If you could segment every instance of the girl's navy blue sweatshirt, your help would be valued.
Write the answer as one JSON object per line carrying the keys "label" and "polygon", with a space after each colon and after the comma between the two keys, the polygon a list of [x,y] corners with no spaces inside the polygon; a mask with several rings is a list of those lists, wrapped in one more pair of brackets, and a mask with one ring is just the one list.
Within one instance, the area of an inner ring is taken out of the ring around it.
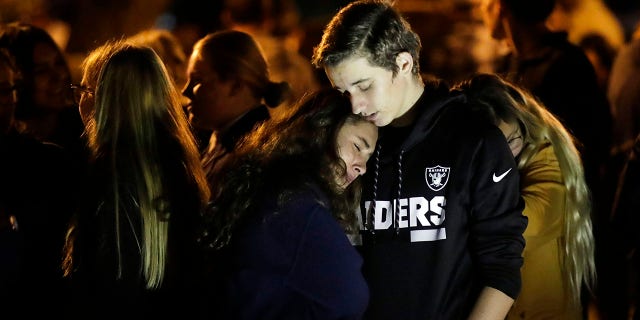
{"label": "girl's navy blue sweatshirt", "polygon": [[245,222],[235,231],[229,247],[225,251],[226,261],[220,261],[226,271],[218,275],[221,279],[216,300],[225,316],[216,311],[217,318],[242,319],[361,319],[368,302],[368,289],[361,272],[362,258],[350,243],[342,228],[331,214],[326,197],[319,188],[311,187],[298,193],[284,204],[277,205],[275,196],[266,196],[260,211]]}

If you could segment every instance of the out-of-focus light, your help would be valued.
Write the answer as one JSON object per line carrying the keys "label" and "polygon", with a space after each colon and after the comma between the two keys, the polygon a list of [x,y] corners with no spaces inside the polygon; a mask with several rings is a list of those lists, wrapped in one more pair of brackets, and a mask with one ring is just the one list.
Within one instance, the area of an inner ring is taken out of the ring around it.
{"label": "out-of-focus light", "polygon": [[159,15],[155,22],[155,28],[161,29],[165,29],[170,31],[174,30],[174,29],[176,25],[176,19],[175,15],[171,13],[166,12]]}

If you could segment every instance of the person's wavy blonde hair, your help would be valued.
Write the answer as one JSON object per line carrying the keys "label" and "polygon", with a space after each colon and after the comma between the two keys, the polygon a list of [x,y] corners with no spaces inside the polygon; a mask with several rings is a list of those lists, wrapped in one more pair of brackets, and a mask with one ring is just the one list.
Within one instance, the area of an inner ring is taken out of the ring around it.
{"label": "person's wavy blonde hair", "polygon": [[497,124],[501,121],[509,123],[518,122],[521,128],[524,147],[516,159],[519,169],[527,168],[536,153],[548,145],[552,145],[559,164],[563,182],[566,190],[565,195],[566,206],[563,219],[561,260],[564,285],[570,290],[573,304],[581,305],[580,297],[583,283],[590,292],[594,288],[596,277],[594,254],[594,240],[592,228],[590,192],[585,181],[583,166],[576,144],[578,143],[559,120],[550,112],[529,92],[507,81],[496,75],[480,74],[456,86],[455,89],[465,93],[473,106]]}

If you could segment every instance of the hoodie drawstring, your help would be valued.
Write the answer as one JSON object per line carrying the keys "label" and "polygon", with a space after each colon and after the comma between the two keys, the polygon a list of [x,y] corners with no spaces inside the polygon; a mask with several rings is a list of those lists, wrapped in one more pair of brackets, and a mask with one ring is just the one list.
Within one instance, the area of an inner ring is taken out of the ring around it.
{"label": "hoodie drawstring", "polygon": [[398,235],[400,230],[399,225],[400,221],[399,220],[400,215],[396,212],[397,208],[400,204],[401,195],[402,187],[402,161],[404,150],[401,150],[398,159],[398,188],[396,200],[394,202],[393,206],[392,217],[394,225],[395,234]]}
{"label": "hoodie drawstring", "polygon": [[[379,177],[379,167],[380,155],[382,147],[378,144],[375,154],[373,194],[372,200],[366,212],[366,228],[370,235],[375,235],[375,226],[374,222],[375,216],[375,204],[377,197],[377,192]],[[400,230],[399,225],[400,221],[399,220],[400,216],[397,212],[397,208],[399,204],[402,188],[402,163],[403,155],[405,151],[401,149],[398,159],[398,180],[397,197],[393,202],[391,210],[392,212],[392,217],[391,217],[394,230],[396,235],[398,235]]]}
{"label": "hoodie drawstring", "polygon": [[382,148],[380,144],[376,147],[375,162],[374,180],[373,189],[373,196],[366,214],[367,229],[368,229],[370,234],[373,235],[375,234],[374,216],[375,214],[375,204],[377,196],[377,190],[379,174],[379,164],[381,149]]}

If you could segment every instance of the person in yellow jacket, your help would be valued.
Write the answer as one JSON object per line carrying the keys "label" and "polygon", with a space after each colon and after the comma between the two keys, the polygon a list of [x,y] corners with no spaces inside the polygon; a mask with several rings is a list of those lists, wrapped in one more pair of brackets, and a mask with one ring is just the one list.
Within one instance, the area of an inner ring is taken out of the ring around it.
{"label": "person in yellow jacket", "polygon": [[528,92],[496,75],[480,74],[455,86],[454,90],[462,90],[480,116],[488,117],[503,131],[518,165],[521,176],[521,194],[525,201],[524,215],[530,220],[524,235],[526,243],[523,253],[524,263],[522,269],[522,289],[506,319],[583,319],[581,296],[583,288],[591,290],[595,283],[594,241],[590,214],[591,210],[589,190],[585,182],[583,168],[574,139],[561,122]]}

